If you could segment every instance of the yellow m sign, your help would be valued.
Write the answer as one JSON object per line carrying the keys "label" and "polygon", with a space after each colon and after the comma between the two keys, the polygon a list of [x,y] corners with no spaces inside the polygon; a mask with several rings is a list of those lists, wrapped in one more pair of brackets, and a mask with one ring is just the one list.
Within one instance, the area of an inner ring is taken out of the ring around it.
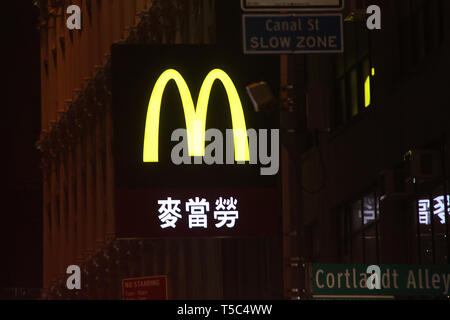
{"label": "yellow m sign", "polygon": [[170,80],[174,80],[179,90],[185,117],[188,145],[189,156],[204,156],[205,152],[205,136],[207,111],[211,89],[215,80],[220,80],[225,88],[230,106],[233,130],[235,158],[235,161],[249,161],[249,150],[246,125],[240,98],[233,82],[225,72],[219,69],[214,69],[206,76],[201,87],[196,108],[194,105],[190,90],[186,82],[180,73],[173,69],[168,69],[162,73],[156,82],[151,95],[148,108],[145,127],[143,157],[143,162],[158,162],[158,150],[159,130],[160,112],[162,99],[165,88]]}

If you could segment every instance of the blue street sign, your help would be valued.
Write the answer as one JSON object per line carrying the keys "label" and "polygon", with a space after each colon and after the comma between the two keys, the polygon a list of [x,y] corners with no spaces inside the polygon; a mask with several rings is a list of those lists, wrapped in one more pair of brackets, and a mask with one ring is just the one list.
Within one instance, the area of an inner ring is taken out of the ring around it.
{"label": "blue street sign", "polygon": [[287,54],[294,53],[298,54],[319,53],[338,53],[343,52],[343,39],[342,14],[315,14],[293,15],[273,14],[269,15],[257,14],[243,14],[243,39],[244,53],[249,54]]}

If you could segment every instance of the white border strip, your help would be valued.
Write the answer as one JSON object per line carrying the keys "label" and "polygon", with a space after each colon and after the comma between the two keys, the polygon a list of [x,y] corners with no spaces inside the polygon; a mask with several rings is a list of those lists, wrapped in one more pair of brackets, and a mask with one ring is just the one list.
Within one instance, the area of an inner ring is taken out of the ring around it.
{"label": "white border strip", "polygon": [[344,9],[344,0],[340,0],[340,6],[336,7],[312,6],[306,7],[285,6],[283,7],[279,6],[265,7],[247,8],[245,5],[246,0],[241,0],[241,10],[244,12],[269,12],[267,11],[274,12],[305,12],[330,11],[328,12],[336,11],[340,11]]}

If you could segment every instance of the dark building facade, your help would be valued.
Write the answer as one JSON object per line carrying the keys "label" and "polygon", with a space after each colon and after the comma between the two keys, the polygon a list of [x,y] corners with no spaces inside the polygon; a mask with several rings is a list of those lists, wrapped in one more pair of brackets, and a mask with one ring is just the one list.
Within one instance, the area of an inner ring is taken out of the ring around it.
{"label": "dark building facade", "polygon": [[[345,52],[339,55],[321,56],[289,57],[290,64],[298,66],[288,74],[291,80],[304,87],[305,95],[299,94],[299,108],[309,130],[297,134],[296,141],[302,151],[291,154],[289,167],[296,178],[291,195],[299,238],[297,252],[306,261],[317,263],[398,264],[446,264],[450,263],[448,199],[449,136],[447,86],[447,76],[450,70],[448,20],[450,5],[445,1],[399,1],[347,1],[345,12]],[[378,4],[382,11],[382,30],[369,31],[366,27],[365,8],[370,4]],[[317,91],[330,96],[326,104],[317,98]]]}
{"label": "dark building facade", "polygon": [[[42,131],[38,147],[42,152],[43,184],[44,298],[118,299],[122,298],[122,280],[126,278],[160,275],[168,275],[168,299],[258,298],[265,299],[281,297],[281,266],[277,239],[167,239],[119,238],[116,234],[117,226],[115,167],[113,127],[116,120],[112,115],[111,89],[111,44],[157,44],[161,45],[182,44],[198,45],[216,43],[216,3],[210,0],[190,1],[99,0],[95,1],[41,1]],[[67,16],[65,9],[70,4],[79,4],[82,14],[82,29],[70,31],[64,26]],[[82,270],[82,290],[68,290],[66,286],[66,268],[70,265],[79,265]],[[235,2],[232,8],[239,10],[239,3]],[[222,25],[222,34],[226,34],[226,25]]]}
{"label": "dark building facade", "polygon": [[9,15],[2,20],[2,29],[9,30],[4,38],[7,49],[3,54],[2,101],[3,115],[1,129],[1,143],[3,147],[1,166],[3,170],[0,194],[2,222],[0,226],[0,250],[2,254],[0,266],[0,299],[7,299],[39,296],[39,289],[28,289],[41,287],[42,261],[42,237],[41,212],[42,196],[41,173],[39,166],[40,153],[33,147],[40,133],[39,32],[36,28],[39,16],[39,9],[28,2],[18,1],[5,4],[4,11],[16,13],[20,17]]}
{"label": "dark building facade", "polygon": [[[63,9],[70,3],[63,1],[41,1],[42,134],[38,145],[42,153],[43,180],[44,296],[48,298],[121,298],[121,281],[125,278],[166,274],[169,278],[169,298],[220,299],[224,298],[281,299],[311,298],[307,263],[392,264],[450,264],[449,221],[447,197],[449,193],[449,116],[447,90],[450,67],[449,27],[450,4],[444,0],[344,1],[344,54],[281,55],[279,60],[280,74],[280,111],[272,115],[281,119],[280,176],[280,194],[282,225],[277,239],[118,239],[116,233],[113,128],[115,119],[111,116],[111,75],[110,46],[114,43],[147,44],[226,44],[237,52],[242,50],[241,11],[239,1],[143,1],[99,0],[95,1],[73,1],[82,7],[83,31],[69,31],[63,26],[67,16]],[[83,290],[67,290],[65,268],[73,263],[82,266]],[[382,8],[382,30],[367,30],[365,8],[374,2]]]}

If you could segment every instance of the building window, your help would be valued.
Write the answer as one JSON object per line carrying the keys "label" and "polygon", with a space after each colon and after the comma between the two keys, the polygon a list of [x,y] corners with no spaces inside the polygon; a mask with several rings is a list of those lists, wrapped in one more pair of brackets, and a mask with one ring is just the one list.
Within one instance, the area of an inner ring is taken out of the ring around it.
{"label": "building window", "polygon": [[339,228],[341,255],[340,260],[345,263],[378,263],[379,259],[379,200],[374,192],[372,192],[355,201],[345,205],[339,210],[340,214],[340,221]]}
{"label": "building window", "polygon": [[335,128],[340,126],[364,110],[372,105],[371,93],[372,79],[375,69],[370,65],[369,44],[369,35],[365,23],[358,21],[346,21],[344,25],[344,31],[345,51],[336,57],[335,64],[336,86],[336,95]]}
{"label": "building window", "polygon": [[[444,196],[443,187],[439,187],[431,194],[421,193],[417,200],[417,204],[414,209],[417,215],[415,220],[417,229],[416,236],[418,251],[418,263],[429,264],[444,264],[448,263],[448,249],[447,240],[448,234],[447,225],[450,221],[450,195]],[[447,214],[444,212],[447,207]],[[447,206],[444,202],[447,201]]]}
{"label": "building window", "polygon": [[421,62],[431,53],[441,47],[444,39],[444,21],[443,0],[406,0],[397,3],[398,18],[397,16],[399,35],[400,57],[401,74],[407,75],[411,73],[411,68]]}

